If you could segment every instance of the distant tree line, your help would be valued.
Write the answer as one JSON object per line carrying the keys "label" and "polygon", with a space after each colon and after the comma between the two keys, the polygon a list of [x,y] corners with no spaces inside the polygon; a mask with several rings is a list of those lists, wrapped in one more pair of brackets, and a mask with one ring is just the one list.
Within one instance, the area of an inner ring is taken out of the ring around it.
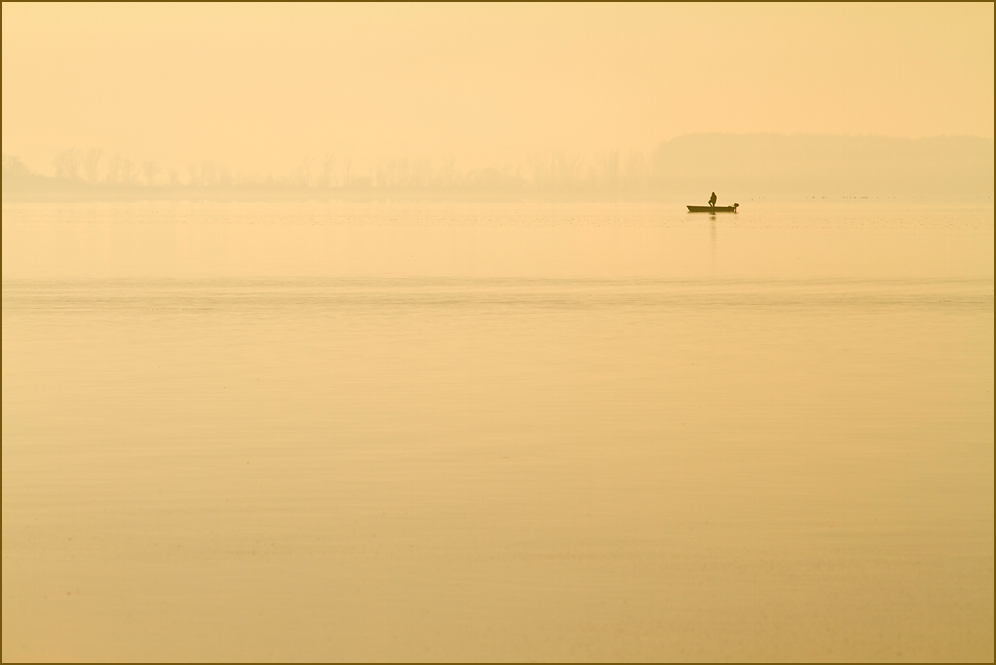
{"label": "distant tree line", "polygon": [[461,188],[484,189],[583,189],[587,188],[612,189],[646,185],[650,178],[649,161],[643,153],[632,153],[622,159],[618,150],[607,150],[588,156],[562,151],[531,155],[527,162],[480,168],[460,169],[453,157],[437,160],[403,157],[386,159],[361,169],[356,168],[351,158],[326,155],[320,159],[309,156],[302,159],[294,172],[278,176],[234,171],[225,165],[209,161],[190,162],[183,170],[164,166],[153,160],[139,161],[117,154],[108,157],[98,148],[83,150],[73,148],[60,151],[52,162],[52,176],[31,172],[17,156],[3,154],[3,178],[44,178],[78,185],[128,187],[203,187],[345,189],[442,189]]}
{"label": "distant tree line", "polygon": [[806,135],[742,135],[702,134],[679,137],[660,144],[651,152],[604,150],[589,155],[567,151],[538,152],[519,162],[476,168],[461,168],[454,158],[397,157],[359,165],[347,156],[304,157],[292,171],[281,175],[236,171],[212,161],[193,161],[180,170],[151,160],[139,161],[117,154],[106,156],[99,148],[62,150],[54,157],[51,175],[32,173],[18,156],[3,154],[4,192],[20,183],[29,188],[85,192],[163,192],[248,190],[301,192],[321,196],[341,192],[394,192],[407,191],[548,192],[585,195],[625,196],[634,193],[672,193],[684,196],[707,196],[709,191],[744,199],[757,195],[930,195],[984,198],[993,194],[993,139],[969,137],[940,137],[916,139]]}

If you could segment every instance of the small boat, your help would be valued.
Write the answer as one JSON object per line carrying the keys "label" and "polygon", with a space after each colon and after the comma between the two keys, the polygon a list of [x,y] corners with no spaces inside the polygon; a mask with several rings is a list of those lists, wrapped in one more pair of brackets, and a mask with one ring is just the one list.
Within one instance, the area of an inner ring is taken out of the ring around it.
{"label": "small boat", "polygon": [[735,203],[731,206],[710,206],[706,205],[702,206],[688,205],[687,207],[689,212],[716,213],[722,212],[729,213],[736,213],[739,203]]}

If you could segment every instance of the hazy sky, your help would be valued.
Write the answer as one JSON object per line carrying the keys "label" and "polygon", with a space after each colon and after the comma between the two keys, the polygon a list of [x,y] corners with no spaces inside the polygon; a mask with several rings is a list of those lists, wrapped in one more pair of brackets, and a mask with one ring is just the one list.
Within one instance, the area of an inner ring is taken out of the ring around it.
{"label": "hazy sky", "polygon": [[75,5],[3,3],[2,10],[3,152],[19,155],[33,168],[49,172],[53,155],[63,147],[93,147],[182,166],[195,159],[210,159],[243,169],[286,170],[306,155],[351,155],[359,161],[399,155],[456,158],[464,164],[521,160],[533,152],[551,150],[646,149],[682,133],[741,132],[880,134],[892,136],[970,135],[994,137],[993,4],[481,5]]}

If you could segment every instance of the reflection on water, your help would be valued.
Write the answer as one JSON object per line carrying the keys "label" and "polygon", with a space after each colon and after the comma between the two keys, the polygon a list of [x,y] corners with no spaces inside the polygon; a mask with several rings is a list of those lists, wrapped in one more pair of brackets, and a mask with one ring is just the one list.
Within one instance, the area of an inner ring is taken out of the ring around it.
{"label": "reflection on water", "polygon": [[993,659],[993,210],[785,209],[711,224],[647,208],[430,207],[412,210],[349,208],[346,220],[310,218],[293,205],[254,222],[261,208],[163,210],[133,205],[115,208],[3,207],[3,658],[119,660],[554,659]]}

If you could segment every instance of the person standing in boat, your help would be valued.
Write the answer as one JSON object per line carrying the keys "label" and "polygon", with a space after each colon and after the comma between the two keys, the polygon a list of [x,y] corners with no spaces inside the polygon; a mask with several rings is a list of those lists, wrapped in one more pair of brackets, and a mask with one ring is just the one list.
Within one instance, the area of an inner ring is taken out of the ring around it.
{"label": "person standing in boat", "polygon": [[712,192],[709,202],[710,207],[715,207],[717,200],[717,196],[715,192]]}

